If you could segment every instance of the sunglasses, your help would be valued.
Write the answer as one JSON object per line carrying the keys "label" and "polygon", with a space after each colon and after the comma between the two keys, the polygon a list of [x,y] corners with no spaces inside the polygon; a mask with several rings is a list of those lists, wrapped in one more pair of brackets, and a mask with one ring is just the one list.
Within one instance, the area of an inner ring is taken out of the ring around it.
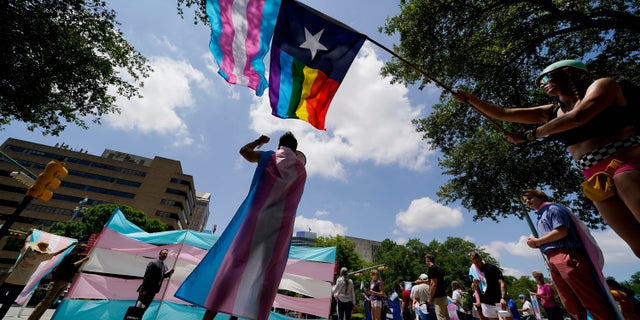
{"label": "sunglasses", "polygon": [[548,81],[558,75],[555,73],[548,73],[544,75],[543,75],[541,79],[540,80],[540,86],[541,86],[545,85]]}

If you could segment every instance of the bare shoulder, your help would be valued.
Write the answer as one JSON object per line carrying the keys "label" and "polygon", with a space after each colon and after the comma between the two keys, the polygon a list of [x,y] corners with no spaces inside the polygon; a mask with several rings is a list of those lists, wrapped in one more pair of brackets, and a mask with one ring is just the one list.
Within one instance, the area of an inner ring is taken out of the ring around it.
{"label": "bare shoulder", "polygon": [[595,81],[589,86],[585,95],[587,97],[595,98],[599,97],[608,101],[612,103],[616,103],[623,102],[619,99],[625,99],[621,88],[619,84],[615,79],[609,78],[600,78]]}
{"label": "bare shoulder", "polygon": [[620,85],[615,79],[606,77],[608,78],[600,78],[596,80],[588,87],[587,91],[597,91],[602,90],[611,91],[615,92],[620,91]]}

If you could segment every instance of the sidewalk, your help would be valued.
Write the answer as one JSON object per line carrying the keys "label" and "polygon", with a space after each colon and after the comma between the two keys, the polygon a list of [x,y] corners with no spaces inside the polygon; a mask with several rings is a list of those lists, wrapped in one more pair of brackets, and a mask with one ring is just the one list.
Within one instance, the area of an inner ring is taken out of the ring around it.
{"label": "sidewalk", "polygon": [[[23,308],[15,305],[10,308],[3,320],[26,320],[34,309],[33,307],[27,307]],[[46,311],[40,319],[43,320],[50,320],[56,310],[51,308]]]}

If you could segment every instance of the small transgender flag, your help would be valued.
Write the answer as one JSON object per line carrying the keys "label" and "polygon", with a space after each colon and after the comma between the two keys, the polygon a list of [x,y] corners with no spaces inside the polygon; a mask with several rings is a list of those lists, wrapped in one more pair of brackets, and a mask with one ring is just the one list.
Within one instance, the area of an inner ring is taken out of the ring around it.
{"label": "small transgender flag", "polygon": [[[40,281],[50,273],[62,260],[67,254],[73,250],[73,246],[64,252],[46,261],[42,262],[32,275],[21,293],[16,300],[16,303],[21,304],[26,303],[31,294]],[[39,241],[47,242],[51,251],[55,252],[64,248],[78,241],[74,239],[53,234],[38,230],[33,230],[33,231],[28,240],[31,242],[41,242]]]}

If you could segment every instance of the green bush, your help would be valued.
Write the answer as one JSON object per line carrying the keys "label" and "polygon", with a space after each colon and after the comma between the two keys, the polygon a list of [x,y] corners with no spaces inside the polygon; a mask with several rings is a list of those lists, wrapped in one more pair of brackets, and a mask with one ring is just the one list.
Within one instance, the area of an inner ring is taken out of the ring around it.
{"label": "green bush", "polygon": [[352,316],[352,320],[364,320],[365,318],[365,314],[363,313],[353,313]]}

